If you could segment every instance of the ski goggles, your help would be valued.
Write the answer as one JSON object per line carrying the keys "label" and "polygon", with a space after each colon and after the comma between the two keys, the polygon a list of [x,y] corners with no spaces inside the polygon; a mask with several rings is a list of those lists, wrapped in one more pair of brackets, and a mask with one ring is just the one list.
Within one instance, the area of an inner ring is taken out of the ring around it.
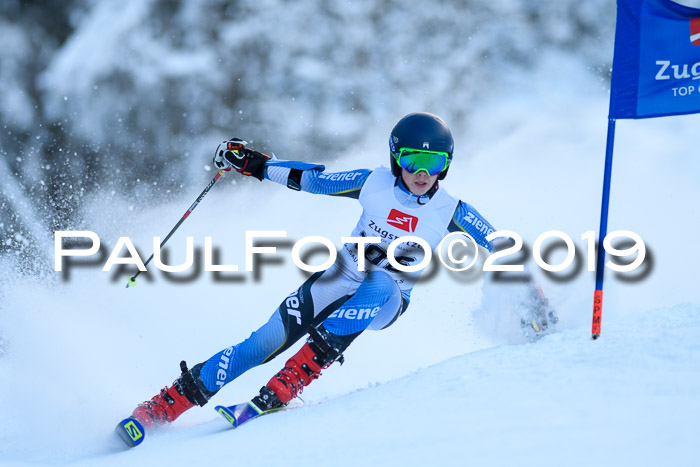
{"label": "ski goggles", "polygon": [[416,174],[421,171],[425,171],[430,176],[434,176],[446,170],[450,162],[450,155],[446,152],[435,151],[407,148],[400,148],[395,158],[399,166],[412,174]]}

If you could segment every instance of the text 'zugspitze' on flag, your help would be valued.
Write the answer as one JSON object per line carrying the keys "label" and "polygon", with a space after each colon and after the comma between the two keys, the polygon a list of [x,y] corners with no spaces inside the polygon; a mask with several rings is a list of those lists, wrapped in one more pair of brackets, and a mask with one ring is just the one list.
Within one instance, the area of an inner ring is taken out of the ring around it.
{"label": "text 'zugspitze' on flag", "polygon": [[700,112],[700,9],[687,7],[669,0],[617,0],[617,21],[613,65],[609,119],[647,118]]}

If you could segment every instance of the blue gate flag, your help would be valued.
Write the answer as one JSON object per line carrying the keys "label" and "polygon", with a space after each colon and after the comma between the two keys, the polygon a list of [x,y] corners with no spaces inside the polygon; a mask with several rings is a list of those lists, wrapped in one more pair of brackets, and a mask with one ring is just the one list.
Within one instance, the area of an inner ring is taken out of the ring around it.
{"label": "blue gate flag", "polygon": [[628,119],[647,118],[700,112],[700,9],[684,6],[669,0],[617,0],[617,17],[609,115],[610,119]]}

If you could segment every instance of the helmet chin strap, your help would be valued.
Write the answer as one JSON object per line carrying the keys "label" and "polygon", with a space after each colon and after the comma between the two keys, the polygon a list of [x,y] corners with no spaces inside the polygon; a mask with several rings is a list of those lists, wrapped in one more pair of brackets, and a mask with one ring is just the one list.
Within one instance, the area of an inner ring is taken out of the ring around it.
{"label": "helmet chin strap", "polygon": [[423,197],[427,196],[429,201],[432,198],[437,191],[439,187],[439,180],[436,179],[435,183],[433,185],[424,195],[418,196],[417,203],[423,205],[421,204],[426,204],[420,201],[424,198]]}
{"label": "helmet chin strap", "polygon": [[425,196],[429,200],[432,198],[439,188],[439,180],[436,180],[432,187],[423,195],[417,195],[413,193],[409,190],[407,185],[402,176],[398,176],[396,179],[395,185],[399,185],[405,191],[409,193],[416,198],[417,204],[422,205],[427,204],[422,201]]}

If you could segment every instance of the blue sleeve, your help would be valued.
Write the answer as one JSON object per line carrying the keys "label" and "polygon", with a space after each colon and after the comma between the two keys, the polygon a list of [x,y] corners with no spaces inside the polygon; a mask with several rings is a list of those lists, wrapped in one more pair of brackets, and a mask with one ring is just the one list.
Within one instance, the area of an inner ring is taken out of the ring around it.
{"label": "blue sleeve", "polygon": [[492,242],[486,240],[487,236],[495,231],[491,224],[471,205],[460,200],[448,228],[449,232],[464,232],[468,234],[480,245],[492,252],[493,248]]}
{"label": "blue sleeve", "polygon": [[265,169],[265,178],[288,187],[296,191],[303,191],[309,193],[348,197],[357,199],[361,189],[372,170],[364,169],[333,173],[325,172],[325,166],[303,162],[273,160],[268,162]]}

